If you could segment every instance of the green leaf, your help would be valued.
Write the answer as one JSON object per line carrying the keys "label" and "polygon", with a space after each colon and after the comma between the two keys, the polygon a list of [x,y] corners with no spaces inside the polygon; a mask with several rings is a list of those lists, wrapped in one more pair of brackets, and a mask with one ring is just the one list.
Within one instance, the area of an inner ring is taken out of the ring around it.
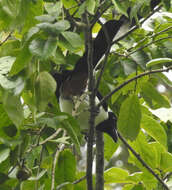
{"label": "green leaf", "polygon": [[47,170],[45,169],[43,170],[38,174],[34,177],[30,177],[29,180],[34,181],[36,181],[40,179],[46,174]]}
{"label": "green leaf", "polygon": [[[48,14],[48,15],[52,15],[53,17],[57,18],[62,11],[62,5],[61,1],[55,1],[52,3],[45,3],[44,5],[45,9]],[[69,0],[68,2],[70,2]]]}
{"label": "green leaf", "polygon": [[39,110],[44,110],[52,97],[54,96],[56,89],[56,82],[52,76],[47,72],[44,71],[44,72],[39,73],[39,74],[36,80],[35,86],[36,102],[37,106]]}
{"label": "green leaf", "polygon": [[15,78],[17,79],[11,79],[10,81],[9,77],[7,77],[3,75],[0,74],[0,86],[1,84],[2,88],[7,89],[13,90],[13,91],[15,95],[19,95],[22,91],[24,88],[25,83],[21,77]]}
{"label": "green leaf", "polygon": [[[129,144],[133,147],[133,148],[140,156],[151,168],[155,168],[159,166],[159,162],[156,149],[155,147],[148,143],[146,138],[145,134],[141,131],[138,136],[136,140]],[[130,153],[130,157],[132,160],[131,162],[143,171],[145,170],[145,169],[141,163],[138,160],[132,153]]]}
{"label": "green leaf", "polygon": [[15,62],[14,62],[10,71],[10,75],[12,76],[18,73],[26,67],[31,60],[32,56],[28,48],[28,43],[26,43],[23,47],[20,52],[16,58]]}
{"label": "green leaf", "polygon": [[172,81],[163,73],[157,73],[157,74],[161,79],[161,80],[169,86],[172,87]]}
{"label": "green leaf", "polygon": [[[44,10],[44,5],[42,0],[36,0],[36,3],[32,3],[31,1],[28,1],[27,2],[29,2],[29,8],[27,8],[27,14],[24,21],[24,25],[22,29],[22,34],[25,34],[31,27],[36,26],[34,25],[38,22],[35,18],[35,16],[42,15]],[[26,5],[26,0],[22,0],[22,5],[21,10],[22,8],[25,12],[25,7],[28,5]]]}
{"label": "green leaf", "polygon": [[3,95],[3,104],[4,108],[7,113],[9,117],[13,122],[16,126],[20,126],[22,123],[24,118],[23,109],[20,99],[20,97],[16,96],[9,92],[8,94],[8,92],[4,92]]}
{"label": "green leaf", "polygon": [[118,144],[116,142],[114,145],[114,142],[110,136],[106,134],[104,134],[104,156],[107,161],[109,161],[114,153],[117,149],[118,148]]}
{"label": "green leaf", "polygon": [[57,39],[52,37],[48,37],[48,38],[49,39],[45,40],[38,38],[33,40],[29,46],[29,49],[32,54],[37,56],[42,59],[46,59],[52,55],[55,51],[57,47]]}
{"label": "green leaf", "polygon": [[0,184],[6,183],[4,182],[7,181],[9,179],[8,175],[0,172]]}
{"label": "green leaf", "polygon": [[162,171],[163,169],[163,172],[172,172],[172,154],[168,152],[164,152],[166,153],[162,153],[161,158],[161,162],[160,167]]}
{"label": "green leaf", "polygon": [[20,187],[19,185],[18,189],[14,189],[17,190],[27,190],[25,189],[29,190],[33,190],[35,187],[35,183],[32,182],[34,181],[25,180],[27,181],[23,181],[22,183],[22,186]]}
{"label": "green leaf", "polygon": [[163,107],[168,108],[170,108],[171,107],[169,101],[156,90],[153,85],[149,82],[146,82],[141,84],[142,93],[143,97],[145,100],[149,105],[149,106],[154,108],[152,100],[153,101],[156,103],[156,107],[155,108]]}
{"label": "green leaf", "polygon": [[83,45],[84,45],[83,41],[80,36],[76,33],[68,31],[64,32],[62,34],[66,40],[70,43],[71,46],[75,48],[79,48]]}
{"label": "green leaf", "polygon": [[119,117],[118,119],[117,126],[118,129],[125,138],[132,140],[136,139],[137,136],[139,132],[140,128],[141,113],[139,101],[138,97],[136,95],[132,95],[124,101],[120,109]]}
{"label": "green leaf", "polygon": [[44,15],[36,16],[35,19],[41,22],[54,22],[55,21],[55,17],[48,14],[42,14]]}
{"label": "green leaf", "polygon": [[96,4],[96,1],[94,0],[87,0],[86,3],[86,8],[89,13],[93,15],[94,13],[95,8]]}
{"label": "green leaf", "polygon": [[128,184],[123,186],[123,190],[132,190],[135,185],[132,184]]}
{"label": "green leaf", "polygon": [[67,140],[71,137],[60,137],[62,138],[58,138],[54,140],[50,140],[51,142],[58,143],[69,144],[69,142]]}
{"label": "green leaf", "polygon": [[69,0],[71,1],[67,0],[62,0],[62,2],[65,8],[69,9],[70,8],[74,6],[77,6],[77,2],[74,0]]}
{"label": "green leaf", "polygon": [[66,116],[65,115],[69,117],[65,120],[61,122],[63,128],[67,131],[68,135],[69,135],[76,146],[78,152],[80,151],[80,147],[81,133],[80,128],[76,120],[68,114],[64,113],[62,113],[62,116]]}
{"label": "green leaf", "polygon": [[5,126],[9,126],[8,125],[12,124],[12,123],[9,118],[7,114],[4,109],[3,105],[1,103],[0,105],[0,122],[1,120],[0,124],[0,128],[1,128]]}
{"label": "green leaf", "polygon": [[10,153],[10,149],[8,148],[6,148],[2,146],[1,148],[0,146],[0,163],[1,163],[8,158]]}
{"label": "green leaf", "polygon": [[56,49],[56,50],[53,55],[52,54],[51,60],[53,60],[53,62],[59,65],[60,64],[66,64],[67,61],[64,56],[62,52],[58,49]]}
{"label": "green leaf", "polygon": [[163,3],[165,8],[166,8],[167,11],[169,11],[171,7],[171,1],[169,0],[162,0]]}
{"label": "green leaf", "polygon": [[120,0],[112,0],[112,2],[117,10],[118,12],[123,14],[127,17],[128,17],[127,10],[121,2]]}
{"label": "green leaf", "polygon": [[10,70],[12,66],[12,65],[14,62],[16,58],[15,57],[7,56],[5,57],[1,57],[0,60],[0,74],[7,74]]}
{"label": "green leaf", "polygon": [[75,157],[70,150],[66,149],[65,150],[59,153],[57,164],[55,175],[55,179],[57,184],[60,184],[66,182],[73,182],[75,180],[76,170],[76,162]]}
{"label": "green leaf", "polygon": [[149,116],[147,115],[143,115],[142,117],[141,124],[142,128],[152,137],[158,142],[164,146],[166,147],[167,145],[167,136],[165,131],[163,127],[155,120]]}
{"label": "green leaf", "polygon": [[131,56],[135,63],[136,63],[141,66],[141,68],[145,69],[146,67],[146,63],[148,62],[149,58],[147,54],[143,51],[138,51],[136,52],[131,55]]}
{"label": "green leaf", "polygon": [[3,130],[7,136],[12,137],[16,136],[17,132],[17,129],[15,125],[10,125],[5,127],[4,125]]}
{"label": "green leaf", "polygon": [[125,183],[129,182],[127,180],[127,178],[129,175],[128,171],[120,168],[113,167],[109,169],[104,172],[104,176],[105,184],[112,183]]}
{"label": "green leaf", "polygon": [[53,33],[51,34],[57,35],[61,32],[62,32],[70,28],[70,23],[66,20],[63,20],[59,21],[53,24],[51,23],[46,23],[48,22],[37,24],[37,28],[38,27],[48,33]]}
{"label": "green leaf", "polygon": [[148,68],[153,67],[151,66],[162,64],[163,67],[163,64],[168,63],[172,63],[172,59],[168,58],[156,58],[158,59],[154,59],[148,62],[146,65]]}
{"label": "green leaf", "polygon": [[130,174],[127,179],[133,182],[134,183],[139,183],[141,180],[142,172],[137,172]]}

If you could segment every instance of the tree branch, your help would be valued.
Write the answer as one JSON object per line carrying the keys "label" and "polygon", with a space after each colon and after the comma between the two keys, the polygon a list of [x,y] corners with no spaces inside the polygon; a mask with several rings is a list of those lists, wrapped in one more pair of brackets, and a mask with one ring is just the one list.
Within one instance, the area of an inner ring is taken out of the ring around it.
{"label": "tree branch", "polygon": [[86,176],[84,176],[79,179],[71,183],[72,182],[67,182],[63,183],[56,187],[56,190],[60,190],[61,189],[65,186],[69,184],[77,184],[86,179]]}
{"label": "tree branch", "polygon": [[127,57],[135,53],[136,52],[141,50],[149,46],[154,43],[156,43],[160,41],[168,39],[172,39],[172,36],[167,36],[169,37],[164,37],[157,40],[156,40],[144,45],[145,46],[140,47],[137,49],[127,54],[126,57]]}
{"label": "tree branch", "polygon": [[129,31],[118,38],[112,42],[112,45],[118,42],[126,37],[134,31],[140,27],[138,26],[142,24],[147,20],[152,16],[152,15],[158,11],[159,11],[162,6],[159,6],[151,12],[147,17],[139,22],[139,25],[136,25],[129,30]]}
{"label": "tree branch", "polygon": [[60,152],[66,147],[64,146],[66,145],[62,144],[61,143],[60,148],[57,146],[54,158],[52,167],[51,178],[52,178],[51,183],[51,190],[55,190],[55,172],[57,161],[57,160],[59,153]]}
{"label": "tree branch", "polygon": [[104,146],[103,133],[100,131],[96,130],[96,190],[104,190]]}
{"label": "tree branch", "polygon": [[151,169],[153,168],[150,168],[147,164],[140,156],[128,143],[121,135],[118,131],[118,136],[119,138],[123,143],[133,154],[140,162],[155,178],[159,181],[164,188],[165,190],[169,190],[168,186],[164,183],[164,181]]}
{"label": "tree branch", "polygon": [[38,144],[37,146],[42,145],[55,138],[62,130],[60,127],[58,130],[55,130],[57,131],[43,141]]}
{"label": "tree branch", "polygon": [[[91,28],[92,28],[102,15],[109,7],[110,9],[111,4],[112,5],[111,1],[109,4],[109,1],[107,5],[105,0],[99,7],[92,21],[91,22]],[[103,10],[100,12],[100,11],[102,8]]]}
{"label": "tree branch", "polygon": [[[166,29],[162,30],[161,31],[150,36],[149,38],[154,38],[159,35],[163,33],[168,31],[168,30],[172,29],[172,26],[168,27]],[[140,40],[140,41],[137,42],[137,45],[145,41],[147,39],[145,36],[145,38]],[[129,52],[133,51],[131,50],[134,49],[135,45],[134,47],[130,47],[128,50],[127,48],[127,52]],[[127,54],[126,56],[128,56]],[[115,52],[114,51],[114,53],[115,53]],[[130,54],[131,53],[129,53],[129,54]]]}
{"label": "tree branch", "polygon": [[163,72],[167,72],[172,69],[172,66],[169,67],[165,69],[159,69],[145,72],[138,75],[126,81],[117,87],[103,98],[99,103],[97,106],[98,107],[99,107],[106,101],[115,93],[128,84],[133,81],[144,76],[156,73]]}
{"label": "tree branch", "polygon": [[88,49],[87,59],[88,69],[88,84],[89,98],[90,113],[89,124],[88,138],[87,149],[87,167],[86,171],[87,181],[87,189],[89,190],[93,190],[93,182],[92,175],[93,157],[93,144],[94,132],[95,114],[95,100],[94,85],[93,66],[93,50],[92,39],[91,26],[88,18],[88,14],[86,12],[83,16],[83,20],[84,20],[87,26],[85,33],[86,45]]}

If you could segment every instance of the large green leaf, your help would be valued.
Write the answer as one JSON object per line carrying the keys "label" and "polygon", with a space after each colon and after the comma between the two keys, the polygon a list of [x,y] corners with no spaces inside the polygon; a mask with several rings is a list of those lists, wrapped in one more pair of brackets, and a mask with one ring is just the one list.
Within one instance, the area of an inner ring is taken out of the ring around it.
{"label": "large green leaf", "polygon": [[28,65],[31,60],[32,56],[28,48],[28,43],[26,43],[23,47],[20,52],[16,58],[16,59],[12,66],[10,73],[10,75],[14,75],[18,73],[22,70]]}
{"label": "large green leaf", "polygon": [[53,3],[49,3],[53,1],[54,0],[52,0],[48,3],[45,3],[44,6],[45,9],[48,14],[49,15],[54,16],[52,17],[57,18],[62,11],[62,5],[61,1],[54,1]]}
{"label": "large green leaf", "polygon": [[0,86],[1,84],[2,88],[7,89],[13,90],[13,91],[15,95],[19,95],[22,91],[24,88],[25,83],[21,77],[19,77],[15,79],[11,79],[11,80],[9,79],[5,76],[0,74]]}
{"label": "large green leaf", "polygon": [[150,82],[146,82],[141,84],[142,93],[143,97],[145,100],[149,105],[150,106],[154,108],[154,107],[156,108],[163,107],[170,108],[171,106],[167,98],[166,98],[159,93]]}
{"label": "large green leaf", "polygon": [[129,175],[128,171],[120,168],[114,167],[113,167],[109,169],[104,172],[104,176],[105,184],[112,183],[126,183],[130,181],[126,179]]}
{"label": "large green leaf", "polygon": [[167,136],[165,131],[163,127],[155,120],[149,116],[144,114],[142,117],[141,124],[142,128],[152,137],[158,142],[166,147],[167,143]]}
{"label": "large green leaf", "polygon": [[138,51],[136,52],[131,55],[131,56],[134,61],[144,69],[146,68],[146,64],[149,60],[149,58],[147,54],[143,51]]}
{"label": "large green leaf", "polygon": [[36,102],[37,106],[39,110],[44,110],[49,102],[50,100],[53,96],[56,90],[56,83],[54,79],[49,73],[44,71],[44,72],[39,73],[39,74],[36,80],[35,86]]}
{"label": "large green leaf", "polygon": [[50,37],[46,40],[44,40],[39,38],[35,39],[30,43],[29,48],[29,49],[32,54],[37,56],[42,59],[46,59],[52,55],[55,51],[57,46],[57,39],[52,37]]}
{"label": "large green leaf", "polygon": [[4,92],[3,95],[3,104],[4,108],[7,113],[9,117],[13,122],[16,126],[20,126],[22,124],[24,117],[23,111],[23,107],[21,103],[20,97],[16,96],[9,92]]}
{"label": "large green leaf", "polygon": [[3,146],[1,146],[0,149],[0,163],[7,159],[10,153],[10,149]]}
{"label": "large green leaf", "polygon": [[112,2],[117,10],[118,12],[123,14],[127,17],[128,17],[127,10],[127,8],[123,5],[125,4],[121,4],[123,3],[119,0],[112,0]]}
{"label": "large green leaf", "polygon": [[118,129],[125,138],[132,140],[136,139],[137,136],[139,132],[140,128],[141,113],[139,101],[138,97],[136,95],[132,95],[124,101],[120,109],[119,117],[118,119],[117,126],[118,124]]}
{"label": "large green leaf", "polygon": [[21,29],[23,26],[23,33],[27,31],[29,27],[33,26],[35,23],[34,17],[37,15],[43,14],[42,13],[43,4],[42,0],[37,0],[36,3],[31,2],[33,1],[23,0],[15,0],[17,1],[10,0],[6,1],[6,0],[0,2],[0,19],[3,20],[4,18],[4,21],[2,25],[3,28],[10,27],[8,28],[16,29],[17,27]]}
{"label": "large green leaf", "polygon": [[12,65],[14,62],[16,58],[15,57],[7,56],[5,57],[1,57],[0,60],[0,74],[7,74],[10,70],[12,66]]}
{"label": "large green leaf", "polygon": [[161,170],[163,170],[165,172],[172,172],[172,154],[168,152],[164,152],[163,154],[162,152],[161,158],[161,162],[160,166]]}
{"label": "large green leaf", "polygon": [[59,21],[55,23],[51,24],[53,23],[44,22],[44,23],[37,24],[37,28],[38,27],[48,33],[51,33],[57,35],[61,32],[62,32],[70,28],[70,23],[66,20],[63,20]]}
{"label": "large green leaf", "polygon": [[[159,166],[158,164],[159,164],[158,156],[156,148],[147,142],[145,135],[143,132],[140,132],[136,140],[129,144],[132,146],[132,147],[140,156],[151,168],[155,168]],[[133,154],[131,152],[130,156],[131,162],[143,171],[144,171],[145,168],[143,166]]]}
{"label": "large green leaf", "polygon": [[76,33],[68,31],[64,32],[62,34],[66,40],[70,43],[72,47],[76,48],[80,48],[83,44],[84,45],[83,41],[80,36]]}
{"label": "large green leaf", "polygon": [[55,176],[56,183],[59,184],[66,182],[73,182],[75,180],[76,170],[76,162],[75,157],[70,150],[66,149],[65,150],[59,153],[57,164]]}
{"label": "large green leaf", "polygon": [[81,133],[80,128],[76,120],[68,114],[62,113],[64,117],[64,114],[68,116],[68,118],[61,123],[63,128],[67,131],[68,135],[69,135],[76,146],[78,152],[80,151],[80,147]]}
{"label": "large green leaf", "polygon": [[86,7],[87,11],[91,14],[94,14],[95,7],[96,5],[96,1],[94,0],[87,0],[86,3]]}
{"label": "large green leaf", "polygon": [[5,127],[3,126],[7,126],[11,124],[11,121],[8,116],[4,109],[3,105],[1,103],[0,105],[0,122],[1,120],[0,124],[0,128]]}
{"label": "large green leaf", "polygon": [[153,59],[146,64],[147,67],[149,68],[155,65],[155,66],[161,64],[162,64],[163,67],[163,64],[168,63],[172,63],[172,59],[168,58],[156,58],[158,59]]}
{"label": "large green leaf", "polygon": [[106,134],[104,134],[104,155],[105,159],[109,161],[113,155],[116,150],[117,150],[118,146],[118,145],[116,142],[114,145],[114,142],[111,137]]}

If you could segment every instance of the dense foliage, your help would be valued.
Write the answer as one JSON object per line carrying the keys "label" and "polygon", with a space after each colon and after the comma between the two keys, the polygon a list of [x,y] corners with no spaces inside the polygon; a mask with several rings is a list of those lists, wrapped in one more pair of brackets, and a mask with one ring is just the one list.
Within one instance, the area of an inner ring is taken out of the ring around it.
{"label": "dense foliage", "polygon": [[[86,189],[86,180],[84,179],[80,182],[75,181],[85,176],[85,167],[81,163],[85,159],[80,156],[80,147],[85,143],[77,121],[70,115],[60,112],[55,92],[58,85],[51,75],[53,71],[69,70],[73,69],[76,62],[83,54],[85,49],[84,24],[82,18],[83,13],[87,12],[89,21],[94,24],[92,31],[94,37],[102,27],[99,18],[103,22],[113,19],[117,20],[124,14],[130,21],[135,20],[135,28],[128,33],[129,29],[124,31],[124,35],[120,40],[116,39],[112,45],[111,50],[105,58],[101,61],[100,65],[106,63],[99,87],[100,92],[105,96],[115,89],[117,90],[108,98],[108,105],[118,117],[118,130],[132,148],[137,152],[136,157],[131,151],[127,151],[120,140],[115,144],[109,136],[104,135],[104,157],[106,161],[106,169],[104,173],[105,189],[112,189],[112,186],[120,185],[123,190],[162,189],[162,183],[139,161],[140,157],[160,179],[172,187],[172,118],[171,101],[172,95],[171,91],[172,83],[162,70],[172,69],[172,16],[170,4],[170,0],[162,0],[150,20],[152,12],[149,0],[127,0],[123,1],[117,0],[87,0],[83,1],[75,0],[2,0],[0,4],[0,189],[7,190],[30,190],[67,189],[82,190]],[[161,84],[167,89],[162,94],[156,89]],[[139,22],[138,12],[143,18],[147,18],[143,25]],[[156,111],[163,108],[163,115]],[[123,154],[116,154],[119,147]],[[129,16],[127,9],[131,7]]]}

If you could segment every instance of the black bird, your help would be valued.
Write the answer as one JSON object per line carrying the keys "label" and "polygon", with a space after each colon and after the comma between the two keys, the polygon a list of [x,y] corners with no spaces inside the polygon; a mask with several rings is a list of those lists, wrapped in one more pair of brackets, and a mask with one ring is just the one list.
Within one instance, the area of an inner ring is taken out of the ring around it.
{"label": "black bird", "polygon": [[[84,54],[77,62],[73,70],[71,71],[65,71],[61,74],[57,73],[52,74],[57,82],[58,89],[56,91],[56,95],[59,99],[60,108],[62,112],[66,112],[76,117],[82,130],[88,129],[89,111],[88,94],[86,91],[88,79],[88,68],[87,59],[88,51],[86,50]],[[123,16],[118,20],[111,20],[105,23],[94,40],[93,43],[93,67],[95,67],[105,53],[107,49],[109,44],[120,30],[121,26],[127,23],[129,19]],[[115,142],[117,141],[117,136],[116,125],[117,119],[113,112],[108,110],[107,105],[103,104],[100,108],[99,112],[95,120],[96,130],[101,130],[99,131],[105,132],[110,135]],[[150,3],[152,9],[160,3],[160,0],[152,0]],[[97,105],[101,98],[100,92],[97,92],[96,101]],[[134,25],[136,21],[132,20],[132,25]],[[127,12],[130,13],[130,7]],[[138,18],[142,18],[139,16],[138,14]]]}
{"label": "black bird", "polygon": [[[88,73],[87,54],[88,54],[87,50],[84,54],[77,62],[74,69],[71,71],[64,71],[61,75],[55,72],[53,75],[56,80],[58,84],[58,88],[56,92],[57,97],[58,95],[60,108],[62,112],[66,112],[74,116],[78,121],[82,130],[88,130],[88,122],[90,113],[89,112],[88,93],[86,92],[88,79]],[[108,43],[112,41],[112,40],[120,29],[123,24],[125,20],[122,16],[121,19],[117,21],[118,20],[111,20],[104,24],[104,25],[93,42],[93,67],[95,67],[106,51],[108,47]],[[95,119],[95,123],[96,129],[109,134],[115,142],[117,141],[116,122],[117,120],[115,115],[110,111],[108,111],[107,107],[104,103],[104,105],[100,107],[99,112]],[[96,105],[100,101],[101,97],[100,93],[98,91],[96,98]]]}

